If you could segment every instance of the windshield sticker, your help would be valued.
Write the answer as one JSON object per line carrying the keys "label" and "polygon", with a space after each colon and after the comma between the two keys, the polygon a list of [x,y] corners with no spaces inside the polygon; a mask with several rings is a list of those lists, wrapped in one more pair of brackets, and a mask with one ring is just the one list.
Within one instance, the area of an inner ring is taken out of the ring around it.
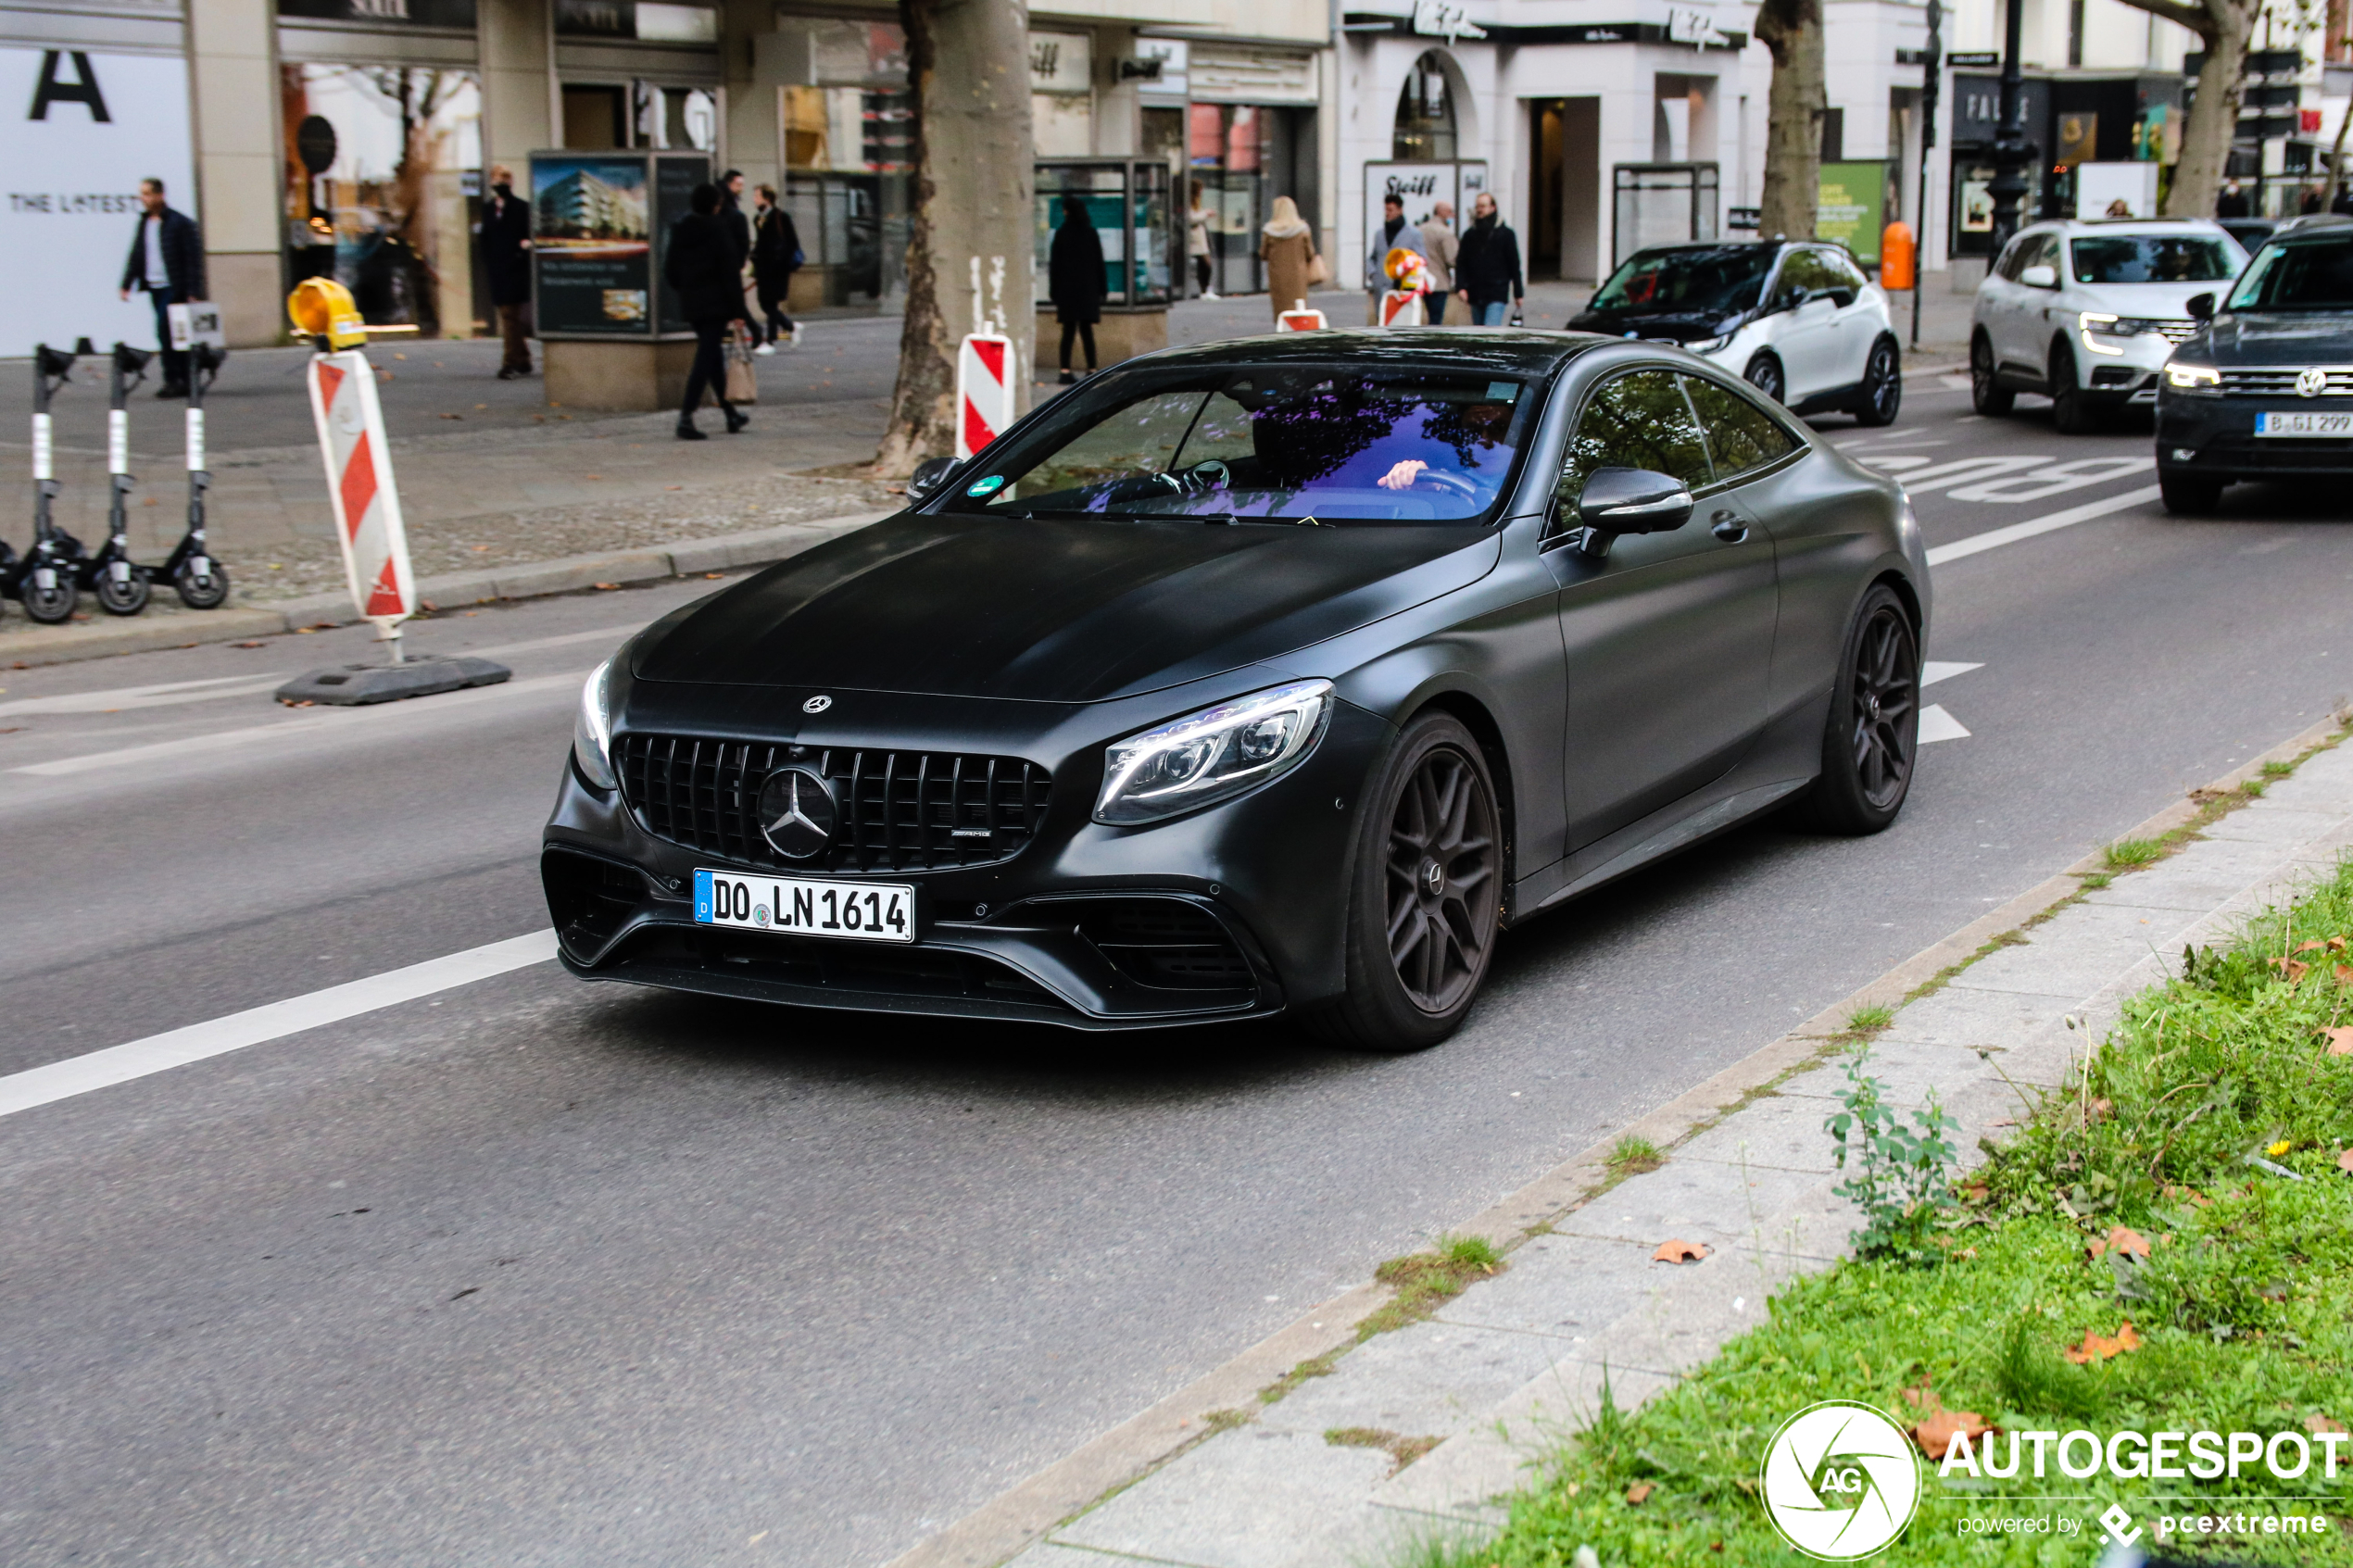
{"label": "windshield sticker", "polygon": [[1495,381],[1489,383],[1486,393],[1487,399],[1509,404],[1515,402],[1520,391],[1520,383],[1507,381]]}
{"label": "windshield sticker", "polygon": [[977,497],[988,495],[1001,487],[1006,482],[1005,476],[993,474],[977,481],[969,486],[966,493],[969,496]]}

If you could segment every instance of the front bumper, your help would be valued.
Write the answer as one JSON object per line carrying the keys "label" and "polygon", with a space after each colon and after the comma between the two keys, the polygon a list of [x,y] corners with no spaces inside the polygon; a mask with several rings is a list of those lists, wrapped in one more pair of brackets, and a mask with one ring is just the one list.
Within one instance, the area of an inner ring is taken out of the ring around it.
{"label": "front bumper", "polygon": [[[906,945],[833,940],[696,924],[691,898],[695,870],[712,867],[761,877],[790,874],[658,838],[620,796],[591,789],[570,765],[543,843],[542,873],[563,962],[575,975],[735,997],[837,1009],[1040,1022],[1088,1030],[1164,1026],[1272,1015],[1338,993],[1351,850],[1360,796],[1394,732],[1377,716],[1341,701],[1322,743],[1297,769],[1252,794],[1175,820],[1139,828],[1108,828],[1090,821],[1104,742],[1143,726],[1114,718],[1101,736],[1076,746],[999,735],[989,748],[1047,763],[1054,779],[1038,833],[1013,857],[991,865],[812,875],[914,884],[918,940]],[[973,738],[973,704],[960,704],[935,727],[916,723],[859,737],[862,745],[937,748],[940,735]]]}
{"label": "front bumper", "polygon": [[2156,454],[2160,473],[2233,481],[2290,480],[2353,476],[2353,439],[2256,436],[2256,416],[2262,412],[2340,411],[2342,399],[2183,395],[2168,391],[2158,399]]}
{"label": "front bumper", "polygon": [[2142,332],[2124,338],[2079,331],[2074,334],[2073,356],[2081,388],[2093,401],[2115,405],[2153,406],[2158,399],[2162,368],[2176,345],[2160,333]]}

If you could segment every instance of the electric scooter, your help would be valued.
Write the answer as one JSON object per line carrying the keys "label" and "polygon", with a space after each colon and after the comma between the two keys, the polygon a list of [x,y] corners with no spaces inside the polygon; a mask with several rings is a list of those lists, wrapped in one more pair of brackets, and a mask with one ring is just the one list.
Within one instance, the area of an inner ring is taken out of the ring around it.
{"label": "electric scooter", "polygon": [[52,394],[66,382],[76,358],[95,353],[86,337],[69,353],[36,345],[33,358],[35,387],[32,437],[35,492],[34,538],[21,557],[0,540],[0,597],[19,599],[30,618],[41,623],[61,623],[72,618],[78,600],[77,583],[86,558],[80,543],[54,523],[51,504],[60,489],[54,476],[52,421],[49,409]]}
{"label": "electric scooter", "polygon": [[80,584],[95,592],[102,608],[114,615],[134,615],[148,605],[154,583],[170,583],[190,608],[210,609],[225,602],[230,588],[225,569],[209,556],[206,530],[206,494],[210,477],[206,466],[202,395],[226,358],[221,351],[201,344],[191,349],[192,369],[186,414],[186,459],[190,479],[187,530],[162,564],[145,567],[130,559],[126,496],[136,483],[127,471],[127,402],[155,356],[119,343],[114,348],[109,418],[109,464],[112,487],[108,540],[83,569]]}

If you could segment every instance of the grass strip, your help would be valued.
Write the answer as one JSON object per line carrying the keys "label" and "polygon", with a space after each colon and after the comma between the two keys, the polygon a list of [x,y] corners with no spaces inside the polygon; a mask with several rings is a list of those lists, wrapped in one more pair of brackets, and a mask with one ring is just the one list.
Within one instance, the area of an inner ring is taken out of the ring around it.
{"label": "grass strip", "polygon": [[[2186,953],[2182,976],[2141,994],[2084,1071],[1959,1186],[1927,1263],[1857,1257],[1794,1283],[1770,1303],[1769,1320],[1636,1411],[1604,1407],[1553,1459],[1545,1481],[1515,1498],[1503,1536],[1476,1549],[1431,1542],[1410,1560],[1421,1568],[1804,1562],[1775,1533],[1756,1498],[1764,1449],[1784,1419],[1823,1399],[1864,1399],[1906,1422],[1966,1411],[2004,1431],[2327,1433],[2353,1423],[2353,863],[2292,905],[2252,922],[2228,949]],[[2163,1481],[1939,1479],[1931,1466],[1912,1525],[1876,1562],[2020,1565],[2094,1561],[2102,1538],[2095,1516],[2114,1501],[2145,1524],[2155,1512],[2256,1519],[2256,1533],[2172,1536],[2162,1547],[2171,1560],[2238,1564],[2353,1564],[2353,1449],[2325,1480],[2315,1444],[2311,1471],[2291,1483],[2252,1465],[2233,1479]],[[2032,1515],[2074,1518],[2075,1534],[1972,1534],[1968,1522]],[[2318,1537],[2261,1534],[2262,1515],[2324,1512],[2333,1527]]]}

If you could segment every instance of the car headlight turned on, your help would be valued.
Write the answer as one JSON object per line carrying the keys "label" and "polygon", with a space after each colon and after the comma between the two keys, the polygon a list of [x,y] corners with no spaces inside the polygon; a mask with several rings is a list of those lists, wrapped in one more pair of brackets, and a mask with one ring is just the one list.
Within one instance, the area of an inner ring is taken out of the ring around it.
{"label": "car headlight turned on", "polygon": [[2080,317],[2080,335],[2085,346],[2094,353],[2119,357],[2127,351],[2121,346],[2095,341],[2097,337],[2128,338],[2136,334],[2139,323],[2121,321],[2114,313],[2081,312]]}
{"label": "car headlight turned on", "polygon": [[1730,343],[1733,334],[1728,332],[1718,336],[1688,342],[1682,345],[1690,352],[1704,355],[1720,350]]}
{"label": "car headlight turned on", "polygon": [[585,682],[576,719],[573,747],[573,760],[585,780],[602,790],[612,790],[617,786],[610,758],[610,725],[608,703],[610,659],[597,666]]}
{"label": "car headlight turned on", "polygon": [[1106,747],[1104,782],[1092,817],[1100,824],[1124,826],[1157,822],[1241,795],[1288,772],[1309,755],[1327,729],[1333,701],[1331,683],[1317,679],[1288,684],[1244,696],[1167,722]]}
{"label": "car headlight turned on", "polygon": [[2194,394],[2219,395],[2221,386],[2220,371],[2212,366],[2172,359],[2165,368],[2166,385],[2171,390]]}

